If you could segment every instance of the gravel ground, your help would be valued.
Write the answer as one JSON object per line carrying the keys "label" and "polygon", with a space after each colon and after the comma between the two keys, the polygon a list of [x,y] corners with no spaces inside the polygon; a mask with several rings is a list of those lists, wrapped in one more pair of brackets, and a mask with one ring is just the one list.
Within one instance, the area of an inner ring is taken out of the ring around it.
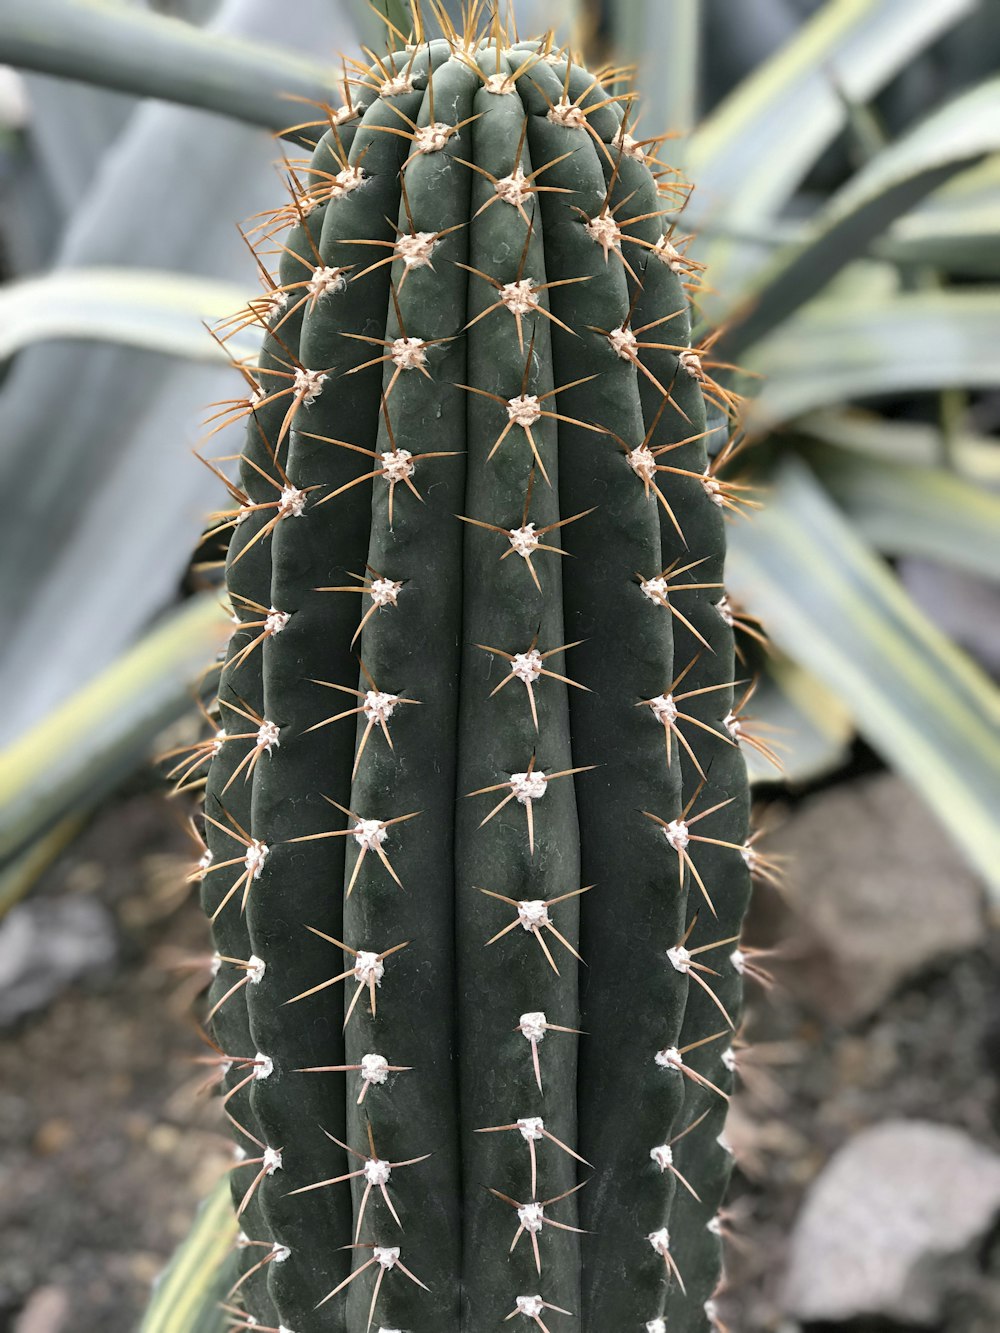
{"label": "gravel ground", "polygon": [[[152,1279],[189,1225],[194,1206],[231,1160],[212,1099],[198,1093],[203,1076],[194,1062],[203,1049],[189,1013],[207,951],[205,926],[195,900],[179,884],[191,850],[175,806],[144,792],[113,802],[45,878],[40,894],[93,894],[112,913],[120,940],[118,961],[0,1035],[0,1330],[15,1333],[132,1333]],[[988,940],[929,962],[868,1017],[843,1025],[818,1012],[810,976],[816,962],[802,909],[789,910],[771,889],[758,893],[748,938],[762,946],[781,939],[784,959],[771,963],[779,981],[765,996],[753,995],[747,1031],[756,1046],[730,1129],[743,1166],[730,1205],[731,1225],[741,1239],[730,1260],[729,1333],[793,1333],[796,1327],[781,1311],[780,1289],[787,1239],[804,1194],[832,1153],[857,1130],[894,1117],[922,1118],[963,1128],[980,1144],[1000,1148],[1000,947]],[[1000,1326],[1000,1244],[986,1237],[974,1266],[947,1299],[946,1333],[995,1333]],[[816,845],[816,803],[834,799],[823,792],[796,809],[772,808],[779,846],[794,843],[797,824],[810,812],[809,844]],[[844,874],[842,823],[831,813],[823,858],[829,875]],[[857,1322],[850,1333],[877,1333],[906,1326]]]}
{"label": "gravel ground", "polygon": [[116,966],[63,993],[59,1000],[0,1037],[0,1138],[4,1146],[0,1176],[0,1329],[26,1333],[132,1333],[152,1280],[189,1226],[195,1201],[209,1189],[230,1160],[212,1100],[197,1093],[202,1077],[194,1061],[203,1049],[189,1016],[193,974],[175,970],[177,964],[206,955],[206,929],[196,903],[178,890],[190,847],[172,806],[156,797],[140,796],[109,807],[47,877],[39,892],[96,894],[114,912],[121,948]]}

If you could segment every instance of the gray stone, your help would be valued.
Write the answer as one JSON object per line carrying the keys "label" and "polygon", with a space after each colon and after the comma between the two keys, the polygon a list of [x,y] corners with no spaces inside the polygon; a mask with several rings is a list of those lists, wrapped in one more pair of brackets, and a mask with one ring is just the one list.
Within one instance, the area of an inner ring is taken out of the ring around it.
{"label": "gray stone", "polygon": [[837,1152],[812,1185],[793,1229],[783,1300],[789,1314],[805,1321],[834,1321],[874,1315],[924,1327],[939,1320],[946,1297],[961,1288],[973,1245],[987,1232],[1000,1207],[1000,1157],[954,1129],[922,1121],[890,1121],[860,1133]]}
{"label": "gray stone", "polygon": [[96,899],[89,897],[41,898],[13,907],[0,924],[0,1026],[6,1026],[45,1006],[67,986],[90,973],[108,967],[117,957],[117,940],[114,922],[110,912]]}
{"label": "gray stone", "polygon": [[33,1292],[13,1325],[13,1333],[64,1333],[72,1316],[72,1303],[69,1293],[60,1287],[49,1286],[40,1288]]}
{"label": "gray stone", "polygon": [[927,805],[901,780],[887,773],[822,792],[801,805],[764,848],[790,857],[789,879],[795,891],[790,901],[798,919],[790,955],[797,962],[783,976],[802,1002],[838,1023],[850,1023],[871,1015],[906,980],[934,962],[977,946],[984,937],[984,900],[980,885]]}

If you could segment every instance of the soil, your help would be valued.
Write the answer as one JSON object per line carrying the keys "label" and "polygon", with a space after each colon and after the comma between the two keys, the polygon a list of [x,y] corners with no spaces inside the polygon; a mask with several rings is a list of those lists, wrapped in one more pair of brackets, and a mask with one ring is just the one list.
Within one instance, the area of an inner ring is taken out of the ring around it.
{"label": "soil", "polygon": [[[199,1093],[202,1045],[189,1012],[207,961],[207,929],[196,902],[181,882],[192,852],[177,807],[145,791],[110,802],[35,891],[47,894],[94,893],[114,914],[121,938],[115,967],[65,992],[42,1012],[0,1035],[0,1134],[5,1148],[0,1175],[0,1333],[133,1333],[153,1279],[189,1225],[194,1209],[231,1160],[212,1098]],[[797,936],[798,920],[771,889],[759,891],[747,938],[764,946],[781,937],[786,961],[775,966],[780,984],[752,997],[747,1033],[758,1046],[734,1112],[731,1136],[742,1164],[729,1208],[729,1223],[740,1239],[729,1260],[731,1290],[725,1313],[728,1333],[795,1333],[781,1308],[780,1282],[788,1235],[804,1193],[833,1151],[859,1128],[896,1116],[918,1117],[958,1126],[985,1145],[1000,1147],[1000,950],[995,941],[938,961],[899,989],[872,1018],[846,1028],[818,1018],[808,1002],[807,955]],[[1000,1326],[1000,1243],[985,1241],[977,1265],[950,1300],[942,1333],[994,1333]],[[851,1333],[880,1333],[896,1325],[856,1324]]]}
{"label": "soil", "polygon": [[[763,997],[751,991],[746,1033],[753,1051],[728,1132],[741,1160],[728,1205],[739,1244],[730,1249],[726,1320],[729,1333],[790,1333],[798,1328],[782,1309],[781,1284],[791,1230],[803,1196],[835,1151],[858,1131],[890,1119],[925,1120],[964,1129],[975,1142],[1000,1150],[1000,940],[985,937],[981,947],[941,960],[903,986],[870,1019],[845,1028],[817,1019],[801,998],[809,990],[808,957],[794,959],[799,940],[787,912],[759,891],[746,933],[747,940],[763,944],[781,938],[787,962],[774,966],[780,982]],[[1000,1232],[984,1238],[980,1251],[950,1285],[938,1333],[995,1333],[1000,1327]],[[872,1320],[832,1325],[809,1325],[810,1333],[900,1333],[910,1325]]]}
{"label": "soil", "polygon": [[231,1160],[212,1099],[197,1093],[202,1077],[194,1061],[204,1049],[189,1014],[198,983],[187,963],[207,964],[207,932],[204,919],[182,882],[191,849],[175,808],[158,797],[139,795],[107,807],[35,892],[96,894],[115,913],[120,934],[120,955],[116,967],[74,988],[0,1038],[0,1135],[4,1148],[0,1179],[0,1329],[28,1333],[90,1332],[130,1333],[136,1326],[152,1281],[190,1225],[196,1200],[208,1191]]}

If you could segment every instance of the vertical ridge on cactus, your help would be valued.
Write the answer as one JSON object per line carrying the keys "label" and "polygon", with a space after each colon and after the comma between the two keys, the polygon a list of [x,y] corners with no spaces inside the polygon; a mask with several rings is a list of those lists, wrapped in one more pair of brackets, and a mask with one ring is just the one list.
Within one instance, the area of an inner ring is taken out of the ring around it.
{"label": "vertical ridge on cactus", "polygon": [[679,188],[654,176],[656,144],[630,134],[632,104],[545,39],[521,43],[495,19],[429,39],[414,4],[415,42],[357,69],[307,168],[292,168],[292,200],[259,229],[279,247],[279,277],[239,320],[267,329],[252,381],[227,571],[236,625],[222,675],[206,790],[207,862],[198,873],[220,960],[208,1001],[239,1156],[232,1187],[245,1234],[229,1309],[247,1311],[240,1328],[477,1333],[499,1326],[620,1330],[707,1328],[721,1271],[720,1207],[731,1159],[719,1140],[732,1078],[729,1042],[740,1015],[741,974],[731,959],[749,889],[747,776],[730,719],[736,673],[731,618],[722,613],[725,507],[705,450],[706,416],[732,407],[690,344],[690,298],[698,273],[672,238]]}

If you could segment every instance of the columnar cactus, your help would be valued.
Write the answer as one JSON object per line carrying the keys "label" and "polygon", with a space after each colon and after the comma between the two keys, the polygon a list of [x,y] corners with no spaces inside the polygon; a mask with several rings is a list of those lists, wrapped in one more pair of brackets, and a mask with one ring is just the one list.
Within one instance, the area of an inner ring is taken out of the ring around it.
{"label": "columnar cactus", "polygon": [[235,1327],[314,1333],[480,1333],[502,1327],[632,1333],[707,1329],[721,1272],[719,1209],[731,1163],[722,1132],[742,995],[737,941],[755,855],[748,841],[748,790],[734,709],[733,619],[723,588],[724,512],[737,501],[706,461],[706,414],[730,407],[690,340],[690,297],[698,278],[673,227],[683,189],[629,131],[631,103],[546,40],[519,43],[498,28],[428,39],[417,18],[415,40],[352,78],[285,210],[279,274],[246,316],[268,329],[250,380],[246,435],[226,569],[235,626],[221,680],[205,807],[207,851],[198,871],[218,950],[210,1017],[237,1147],[232,1188],[241,1219],[241,1275],[227,1301]]}

